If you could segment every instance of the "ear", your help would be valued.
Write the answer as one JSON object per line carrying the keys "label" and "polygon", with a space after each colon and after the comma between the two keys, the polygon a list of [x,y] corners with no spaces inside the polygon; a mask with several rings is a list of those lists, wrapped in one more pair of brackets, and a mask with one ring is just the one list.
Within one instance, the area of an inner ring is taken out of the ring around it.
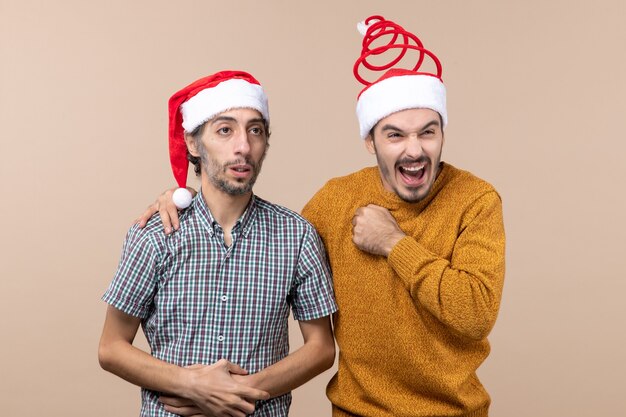
{"label": "ear", "polygon": [[191,155],[195,157],[199,157],[200,155],[197,149],[196,142],[196,140],[190,135],[186,133],[185,134],[185,140],[187,147],[188,150]]}
{"label": "ear", "polygon": [[365,139],[365,146],[369,153],[374,154],[376,153],[376,151],[373,136],[372,134],[368,134],[368,135]]}

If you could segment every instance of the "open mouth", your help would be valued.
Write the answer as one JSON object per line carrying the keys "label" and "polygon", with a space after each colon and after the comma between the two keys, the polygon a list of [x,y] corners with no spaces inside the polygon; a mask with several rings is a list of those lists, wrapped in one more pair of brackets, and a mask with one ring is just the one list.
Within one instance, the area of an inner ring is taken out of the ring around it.
{"label": "open mouth", "polygon": [[403,181],[407,186],[418,186],[422,184],[425,178],[426,170],[426,163],[421,163],[419,164],[413,164],[401,165],[397,168]]}
{"label": "open mouth", "polygon": [[243,165],[236,165],[230,166],[230,169],[236,177],[242,178],[243,177],[247,177],[252,171],[252,169],[250,165],[245,164]]}

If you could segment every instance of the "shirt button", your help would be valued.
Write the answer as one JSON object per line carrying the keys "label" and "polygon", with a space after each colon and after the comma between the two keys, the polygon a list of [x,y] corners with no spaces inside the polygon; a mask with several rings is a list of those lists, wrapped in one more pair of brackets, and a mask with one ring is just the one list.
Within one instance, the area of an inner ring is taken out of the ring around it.
{"label": "shirt button", "polygon": [[223,335],[219,335],[217,339],[221,342],[224,341],[224,337]]}
{"label": "shirt button", "polygon": [[225,302],[226,300],[227,302],[228,298],[226,295],[222,295],[221,298],[221,300]]}

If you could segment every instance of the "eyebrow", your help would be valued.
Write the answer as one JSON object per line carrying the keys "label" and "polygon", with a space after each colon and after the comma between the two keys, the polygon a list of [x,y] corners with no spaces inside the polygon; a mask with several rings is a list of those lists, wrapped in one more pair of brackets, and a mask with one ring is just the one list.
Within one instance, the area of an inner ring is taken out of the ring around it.
{"label": "eyebrow", "polygon": [[[389,124],[387,124],[382,126],[381,131],[382,132],[389,130],[397,131],[400,132],[404,132],[404,131],[396,126]],[[419,129],[419,131],[423,131],[432,126],[440,126],[440,124],[438,120],[432,120],[425,125]]]}
{"label": "eyebrow", "polygon": [[[231,122],[238,122],[236,121],[238,120],[233,117],[229,116],[219,116],[215,118],[210,122],[212,125],[218,122],[226,121]],[[256,123],[265,123],[265,119],[263,118],[254,118],[247,121],[247,124]]]}
{"label": "eyebrow", "polygon": [[265,124],[266,122],[267,121],[263,118],[253,118],[248,121],[248,124],[256,123],[260,123]]}
{"label": "eyebrow", "polygon": [[218,122],[225,121],[236,122],[236,119],[232,117],[228,116],[219,116],[211,120],[211,125],[212,125]]}

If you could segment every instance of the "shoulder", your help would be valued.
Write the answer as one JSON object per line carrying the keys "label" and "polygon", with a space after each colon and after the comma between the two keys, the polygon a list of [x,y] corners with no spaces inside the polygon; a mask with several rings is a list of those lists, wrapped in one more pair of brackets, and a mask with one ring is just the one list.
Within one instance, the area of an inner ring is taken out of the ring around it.
{"label": "shoulder", "polygon": [[307,231],[314,230],[310,222],[296,212],[288,208],[268,201],[256,196],[255,201],[257,213],[259,217],[263,222],[282,225],[288,225]]}
{"label": "shoulder", "polygon": [[163,224],[158,213],[155,213],[147,222],[145,226],[141,228],[136,224],[132,225],[129,230],[126,239],[127,244],[131,243],[135,245],[146,246],[152,246],[158,250],[165,250],[169,243],[173,240],[179,240],[181,236],[186,236],[190,233],[190,229],[194,230],[198,228],[197,224],[198,212],[197,208],[193,205],[179,213],[179,219],[180,229],[172,235],[166,235]]}
{"label": "shoulder", "polygon": [[376,167],[368,167],[347,175],[333,178],[327,181],[314,195],[303,208],[302,213],[308,220],[317,219],[314,223],[317,225],[317,221],[320,216],[325,217],[329,215],[334,215],[342,211],[344,207],[350,207],[354,205],[356,200],[359,200],[369,195],[368,189],[373,193],[372,185],[379,181],[378,176],[378,171]]}
{"label": "shoulder", "polygon": [[442,190],[445,194],[453,194],[458,198],[465,200],[474,201],[486,195],[490,195],[493,197],[501,199],[495,187],[485,180],[468,171],[457,168],[449,164],[445,163],[443,173],[445,174],[444,183]]}
{"label": "shoulder", "polygon": [[131,268],[137,268],[142,265],[161,261],[166,250],[166,236],[158,216],[152,217],[142,229],[136,224],[132,225],[128,231],[125,238],[120,262],[124,265],[135,265]]}
{"label": "shoulder", "polygon": [[443,186],[432,203],[433,207],[442,212],[449,213],[455,212],[459,214],[464,221],[470,221],[475,218],[481,213],[492,213],[500,218],[502,215],[502,203],[500,195],[494,187],[488,182],[480,178],[468,171],[456,168],[448,164],[446,168],[445,176]]}
{"label": "shoulder", "polygon": [[355,189],[359,189],[370,186],[373,181],[377,179],[378,171],[377,167],[367,167],[347,175],[333,178],[326,182],[326,183],[319,191],[338,192],[354,191]]}
{"label": "shoulder", "polygon": [[166,237],[162,223],[158,214],[154,214],[149,220],[143,228],[141,228],[136,224],[131,226],[127,234],[126,241],[127,245],[131,244],[135,246],[152,246],[156,248],[162,245]]}

